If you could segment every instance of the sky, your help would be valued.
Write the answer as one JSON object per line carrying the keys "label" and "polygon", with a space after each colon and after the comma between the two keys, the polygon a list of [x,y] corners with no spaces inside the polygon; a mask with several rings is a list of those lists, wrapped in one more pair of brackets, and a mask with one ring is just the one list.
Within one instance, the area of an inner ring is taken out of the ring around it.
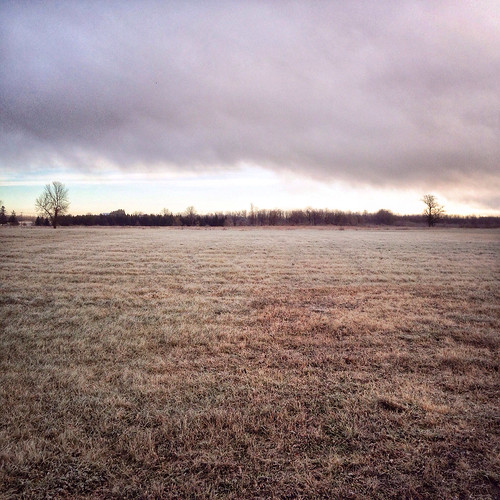
{"label": "sky", "polygon": [[68,187],[71,213],[97,213],[120,209],[159,213],[164,207],[176,212],[192,205],[200,212],[248,210],[251,203],[258,208],[326,208],[359,211],[386,208],[398,213],[420,213],[423,194],[434,193],[450,214],[500,214],[500,2],[496,1],[296,1],[61,1],[2,1],[0,5],[0,198],[8,211],[35,214],[34,201],[47,183],[57,179]]}

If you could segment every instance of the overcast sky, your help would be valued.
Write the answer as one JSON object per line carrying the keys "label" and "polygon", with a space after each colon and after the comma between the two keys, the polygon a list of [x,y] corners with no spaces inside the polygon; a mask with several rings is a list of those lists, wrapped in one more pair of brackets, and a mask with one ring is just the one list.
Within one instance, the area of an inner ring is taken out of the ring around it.
{"label": "overcast sky", "polygon": [[[266,187],[274,182],[291,195],[286,204],[302,207],[297,184],[301,178],[310,190],[347,188],[353,197],[362,192],[433,192],[471,210],[500,211],[500,2],[496,1],[282,1],[199,2],[97,1],[5,1],[0,2],[0,195],[3,199],[14,194],[13,186],[32,185],[42,178],[78,177],[82,183],[107,182],[118,173],[122,179],[156,179],[160,176],[215,181],[234,175],[242,179],[264,178]],[[272,199],[259,202],[270,208],[278,204]],[[224,189],[217,195],[224,210]],[[241,209],[254,200],[244,198]]]}

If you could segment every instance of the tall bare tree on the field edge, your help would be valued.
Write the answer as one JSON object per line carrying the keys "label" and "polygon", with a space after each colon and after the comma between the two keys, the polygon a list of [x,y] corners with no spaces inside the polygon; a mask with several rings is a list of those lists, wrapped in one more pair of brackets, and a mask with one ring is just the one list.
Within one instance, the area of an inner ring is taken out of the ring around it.
{"label": "tall bare tree on the field edge", "polygon": [[57,228],[58,218],[60,216],[66,214],[69,206],[68,191],[64,184],[55,181],[51,184],[47,184],[44,189],[43,193],[37,198],[35,203],[37,212],[38,212],[43,216],[48,218],[53,228]]}
{"label": "tall bare tree on the field edge", "polygon": [[422,201],[425,203],[426,207],[424,211],[424,215],[429,227],[434,226],[442,217],[445,211],[443,206],[439,204],[435,196],[430,194],[423,195]]}

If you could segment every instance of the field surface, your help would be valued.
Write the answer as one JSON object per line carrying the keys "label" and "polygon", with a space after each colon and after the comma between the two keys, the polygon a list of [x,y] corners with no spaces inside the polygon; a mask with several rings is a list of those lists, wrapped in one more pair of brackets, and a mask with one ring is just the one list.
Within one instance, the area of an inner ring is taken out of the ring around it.
{"label": "field surface", "polygon": [[500,387],[499,364],[500,328],[500,232],[496,230],[377,230],[263,229],[237,230],[110,228],[0,228],[0,498],[433,498],[500,498]]}

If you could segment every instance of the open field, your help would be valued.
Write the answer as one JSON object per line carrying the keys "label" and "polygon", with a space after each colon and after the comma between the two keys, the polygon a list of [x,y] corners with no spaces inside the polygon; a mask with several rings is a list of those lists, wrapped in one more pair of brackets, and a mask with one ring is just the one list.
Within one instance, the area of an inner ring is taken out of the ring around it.
{"label": "open field", "polygon": [[86,229],[0,228],[1,279],[0,292],[0,496],[34,498],[443,498],[498,498],[500,494],[500,231],[494,230],[347,231],[310,229],[193,230],[125,228],[115,229]]}

